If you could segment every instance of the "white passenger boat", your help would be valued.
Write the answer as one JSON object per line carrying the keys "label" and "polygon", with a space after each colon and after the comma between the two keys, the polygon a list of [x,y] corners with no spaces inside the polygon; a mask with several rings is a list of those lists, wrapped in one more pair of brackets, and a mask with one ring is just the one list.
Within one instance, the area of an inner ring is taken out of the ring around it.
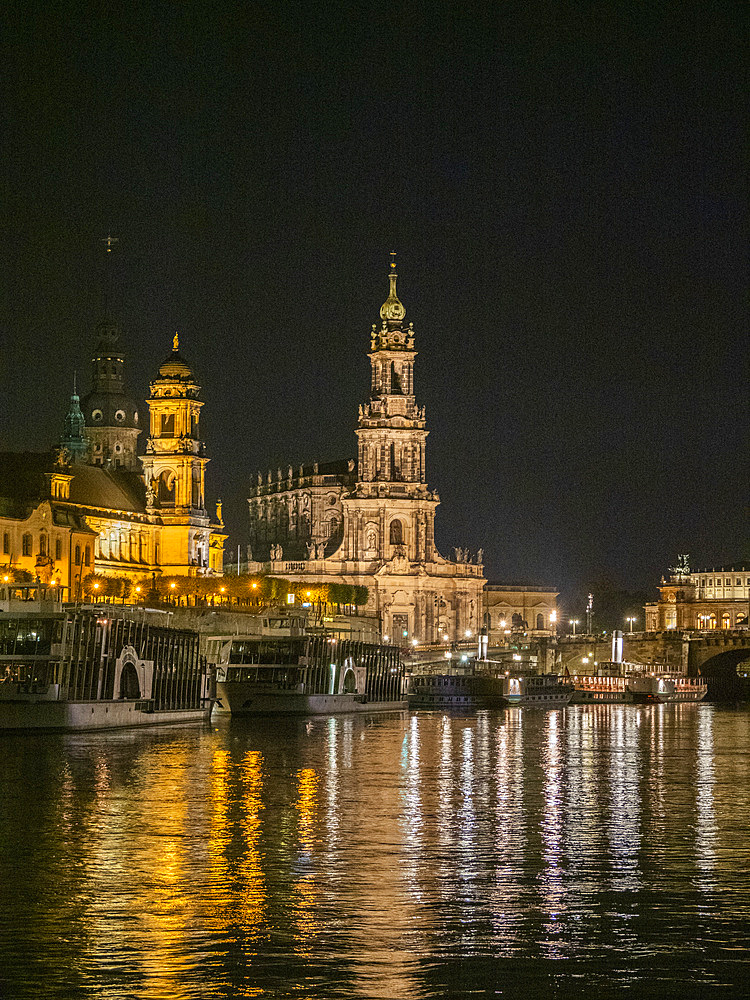
{"label": "white passenger boat", "polygon": [[207,658],[216,675],[216,712],[237,715],[285,714],[311,715],[402,710],[407,705],[404,693],[404,672],[398,647],[365,642],[320,631],[311,632],[291,626],[287,628],[265,628],[265,634],[250,634],[243,636],[212,636],[207,638]]}
{"label": "white passenger boat", "polygon": [[504,678],[503,695],[506,704],[513,706],[539,707],[548,708],[563,707],[569,703],[573,695],[573,686],[567,679],[551,674],[520,674],[515,676],[509,675]]}
{"label": "white passenger boat", "polygon": [[46,730],[108,729],[209,720],[211,708],[210,682],[205,662],[199,655],[199,635],[191,630],[170,628],[158,622],[158,613],[105,606],[65,609],[52,613],[16,613],[0,616],[0,730]]}

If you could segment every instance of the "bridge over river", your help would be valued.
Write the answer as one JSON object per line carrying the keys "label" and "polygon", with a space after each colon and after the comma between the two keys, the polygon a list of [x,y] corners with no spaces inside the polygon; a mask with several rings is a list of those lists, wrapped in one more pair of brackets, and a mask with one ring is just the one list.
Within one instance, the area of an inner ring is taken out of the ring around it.
{"label": "bridge over river", "polygon": [[[739,665],[748,662],[747,674],[750,674],[750,629],[733,630],[677,631],[624,633],[624,660],[641,664],[647,667],[665,663],[673,668],[679,668],[690,676],[702,676],[708,680],[710,697],[737,697],[750,692],[750,686],[737,673]],[[554,668],[560,672],[567,668],[570,673],[595,672],[594,663],[611,659],[611,634],[602,636],[577,635],[551,641],[546,657],[548,668],[554,656]]]}

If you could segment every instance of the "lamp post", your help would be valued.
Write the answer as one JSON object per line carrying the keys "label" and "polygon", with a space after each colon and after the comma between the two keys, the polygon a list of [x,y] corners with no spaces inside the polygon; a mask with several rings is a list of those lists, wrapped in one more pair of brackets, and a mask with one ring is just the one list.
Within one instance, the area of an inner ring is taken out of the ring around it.
{"label": "lamp post", "polygon": [[574,637],[576,634],[576,627],[579,623],[579,619],[570,619],[569,622],[573,629],[572,634]]}
{"label": "lamp post", "polygon": [[631,634],[633,631],[633,623],[637,620],[636,617],[627,617],[626,620],[629,624],[629,630]]}

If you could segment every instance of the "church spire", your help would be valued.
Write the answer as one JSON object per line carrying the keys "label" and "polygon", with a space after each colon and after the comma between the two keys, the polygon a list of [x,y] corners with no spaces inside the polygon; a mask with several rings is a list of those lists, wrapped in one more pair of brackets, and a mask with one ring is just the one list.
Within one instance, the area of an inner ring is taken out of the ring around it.
{"label": "church spire", "polygon": [[68,453],[71,462],[76,463],[85,462],[88,454],[88,442],[85,435],[85,423],[76,386],[76,373],[74,373],[73,384],[73,391],[70,398],[70,408],[65,418],[64,425],[64,432],[61,441],[62,448]]}
{"label": "church spire", "polygon": [[372,352],[385,350],[394,351],[412,351],[414,346],[414,331],[413,324],[409,323],[408,328],[404,328],[403,322],[406,314],[406,309],[398,297],[397,290],[397,275],[395,259],[396,253],[391,251],[391,260],[388,277],[390,286],[388,297],[380,309],[382,324],[380,328],[373,324],[371,332],[371,348]]}
{"label": "church spire", "polygon": [[406,313],[405,308],[398,297],[396,289],[397,275],[395,259],[396,253],[391,251],[391,260],[389,274],[390,289],[388,297],[380,310],[380,317],[392,328],[399,326],[405,317]]}

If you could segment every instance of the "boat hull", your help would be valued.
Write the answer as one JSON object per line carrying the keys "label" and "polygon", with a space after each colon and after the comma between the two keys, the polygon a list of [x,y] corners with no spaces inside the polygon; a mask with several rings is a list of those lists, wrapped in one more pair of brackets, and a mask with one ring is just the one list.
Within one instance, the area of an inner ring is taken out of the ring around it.
{"label": "boat hull", "polygon": [[447,675],[420,675],[412,677],[408,700],[410,709],[464,709],[501,708],[504,704],[502,679],[485,676],[468,674],[464,675],[445,674]]}
{"label": "boat hull", "polygon": [[130,728],[171,724],[205,722],[210,719],[211,703],[200,708],[165,710],[151,710],[138,701],[87,701],[77,702],[41,700],[35,701],[12,700],[0,703],[0,731],[76,731]]}
{"label": "boat hull", "polygon": [[319,715],[384,712],[406,710],[407,704],[405,700],[387,701],[369,701],[366,696],[354,694],[307,694],[293,691],[261,692],[252,684],[217,682],[215,714],[248,715]]}

